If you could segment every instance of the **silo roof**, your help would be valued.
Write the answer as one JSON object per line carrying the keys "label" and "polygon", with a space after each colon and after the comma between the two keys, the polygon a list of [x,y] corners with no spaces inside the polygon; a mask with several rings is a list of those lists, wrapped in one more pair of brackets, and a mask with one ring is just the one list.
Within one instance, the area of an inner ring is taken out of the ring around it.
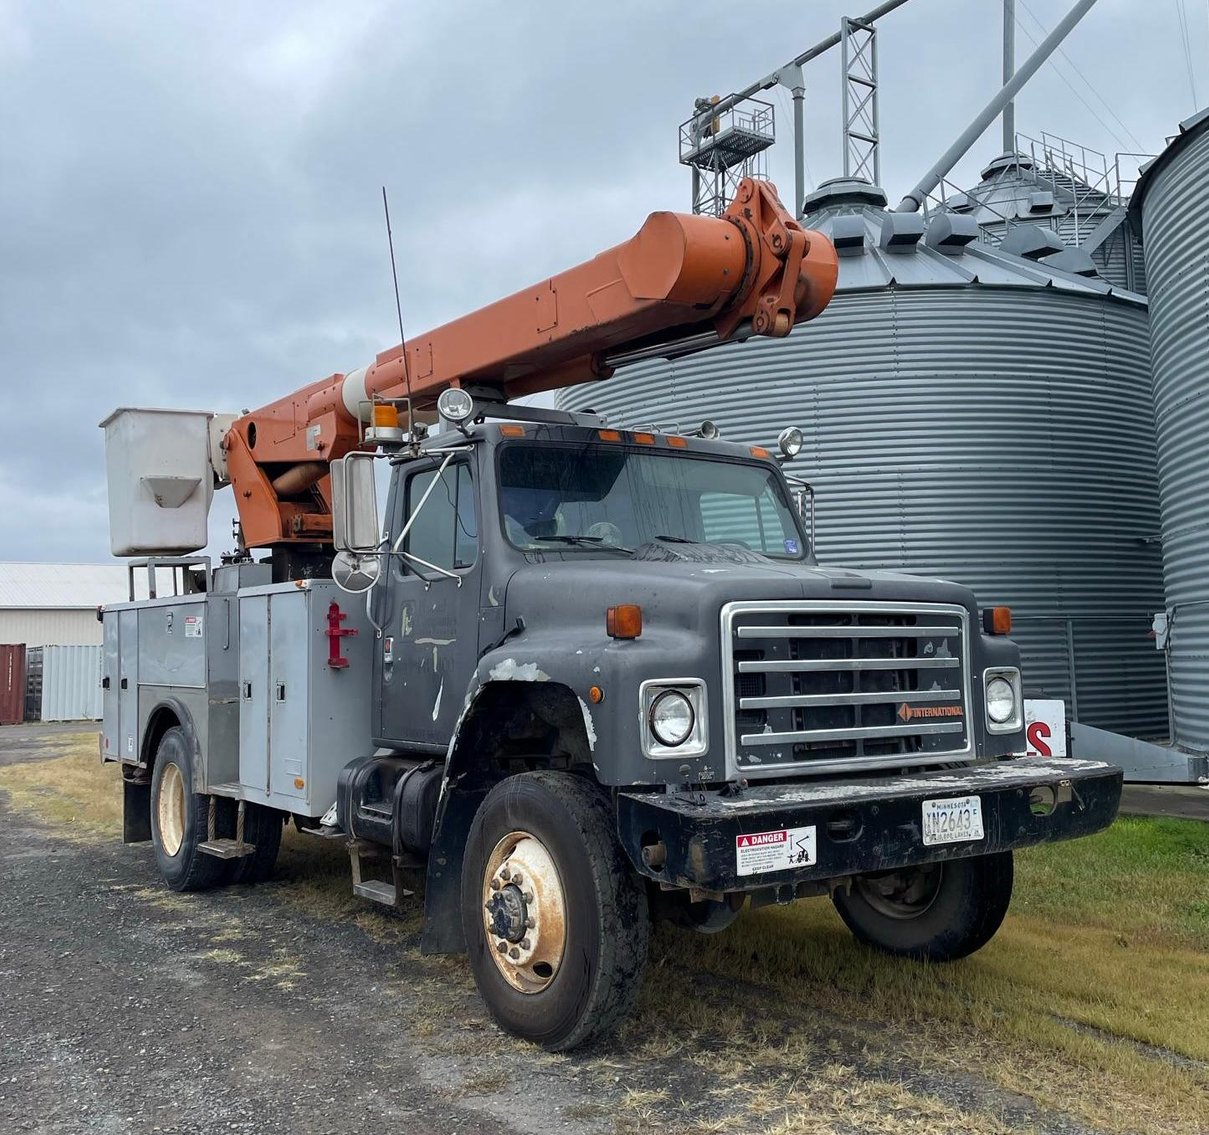
{"label": "silo roof", "polygon": [[1145,308],[1146,297],[1111,284],[1095,274],[1095,265],[1085,253],[1061,245],[1051,230],[1029,225],[1017,225],[1007,246],[992,247],[978,241],[975,218],[946,212],[931,215],[887,211],[885,191],[866,182],[853,179],[839,179],[823,183],[804,203],[803,226],[826,234],[836,246],[839,259],[838,292],[902,288],[973,287],[1050,289],[1076,295],[1110,297]]}
{"label": "silo roof", "polygon": [[1209,129],[1209,106],[1179,123],[1179,133],[1172,138],[1164,151],[1140,168],[1140,175],[1131,198],[1129,211],[1130,223],[1138,240],[1143,240],[1142,225],[1142,208],[1147,191],[1157,175],[1171,160],[1196,138]]}

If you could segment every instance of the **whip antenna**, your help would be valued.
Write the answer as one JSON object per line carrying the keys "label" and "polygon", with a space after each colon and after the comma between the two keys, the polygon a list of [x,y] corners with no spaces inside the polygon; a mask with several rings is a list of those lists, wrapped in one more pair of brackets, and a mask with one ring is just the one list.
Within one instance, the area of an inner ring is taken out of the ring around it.
{"label": "whip antenna", "polygon": [[412,394],[410,372],[401,309],[401,304],[398,279],[386,187],[382,186],[382,196],[388,241],[400,340],[408,397]]}

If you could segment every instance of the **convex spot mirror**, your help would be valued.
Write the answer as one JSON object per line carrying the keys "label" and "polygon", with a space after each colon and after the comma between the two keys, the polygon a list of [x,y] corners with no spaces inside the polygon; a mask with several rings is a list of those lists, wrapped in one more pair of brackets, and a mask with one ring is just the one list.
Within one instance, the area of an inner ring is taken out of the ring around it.
{"label": "convex spot mirror", "polygon": [[345,550],[337,553],[333,561],[332,568],[333,579],[342,590],[354,594],[361,594],[371,589],[379,579],[381,571],[381,558],[375,555],[364,556]]}
{"label": "convex spot mirror", "polygon": [[333,529],[333,542],[338,552],[369,553],[378,550],[380,539],[373,454],[351,453],[331,463]]}

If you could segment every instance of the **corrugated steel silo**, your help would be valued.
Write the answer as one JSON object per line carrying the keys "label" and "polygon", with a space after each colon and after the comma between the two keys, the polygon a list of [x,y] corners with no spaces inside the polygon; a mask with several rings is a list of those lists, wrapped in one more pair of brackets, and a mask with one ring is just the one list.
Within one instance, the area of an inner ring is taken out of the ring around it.
{"label": "corrugated steel silo", "polygon": [[973,220],[941,213],[927,226],[920,215],[886,213],[884,192],[865,182],[831,182],[808,200],[806,224],[829,234],[840,253],[839,291],[826,312],[782,341],[755,340],[676,360],[636,363],[608,380],[561,393],[558,404],[569,409],[595,408],[620,425],[676,424],[685,431],[709,417],[733,440],[767,443],[788,423],[804,427],[807,447],[790,469],[814,483],[819,495],[819,556],[823,562],[944,577],[970,585],[983,603],[1011,604],[1026,663],[1026,684],[1065,698],[1080,721],[1140,736],[1165,736],[1167,719],[1164,666],[1148,635],[1152,613],[1162,607],[1162,591],[1145,299],[1104,283],[1011,255],[976,241]]}
{"label": "corrugated steel silo", "polygon": [[1209,108],[1182,123],[1180,134],[1143,172],[1130,208],[1135,229],[1141,232],[1149,266],[1152,354],[1165,581],[1169,626],[1168,657],[1175,743],[1202,752],[1209,751],[1209,227]]}
{"label": "corrugated steel silo", "polygon": [[983,168],[980,182],[967,192],[951,196],[945,204],[953,211],[976,219],[983,239],[998,245],[1018,225],[1039,225],[1053,232],[1066,246],[1085,250],[1100,275],[1111,284],[1144,293],[1147,289],[1143,245],[1126,222],[1127,199],[1115,165],[1098,169],[1041,146],[1036,155],[1022,152],[1002,154]]}

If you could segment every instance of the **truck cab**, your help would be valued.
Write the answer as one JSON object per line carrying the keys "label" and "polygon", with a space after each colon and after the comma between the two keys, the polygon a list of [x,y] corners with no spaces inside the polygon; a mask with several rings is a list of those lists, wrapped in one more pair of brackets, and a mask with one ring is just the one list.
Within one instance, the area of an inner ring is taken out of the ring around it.
{"label": "truck cab", "polygon": [[[811,487],[784,475],[796,430],[782,435],[785,452],[684,432],[618,430],[589,416],[528,411],[540,420],[497,421],[485,406],[426,440],[387,448],[391,474],[382,535],[372,523],[367,458],[351,454],[337,476],[337,532],[359,525],[371,535],[346,545],[333,570],[364,585],[375,636],[375,743],[388,751],[350,764],[342,775],[338,822],[356,847],[381,846],[426,858],[426,950],[468,951],[481,990],[502,1025],[551,1047],[566,1047],[611,1021],[628,1003],[651,915],[710,933],[727,927],[743,907],[829,894],[856,937],[891,953],[946,961],[980,948],[1000,925],[1010,899],[1014,848],[1091,833],[1112,822],[1120,791],[1120,771],[1098,762],[1026,760],[1020,663],[1004,609],[980,611],[968,589],[945,581],[827,567],[815,561]],[[601,987],[573,985],[578,1014],[562,1003],[571,948],[586,952]],[[394,902],[400,882],[362,883],[363,893]],[[608,925],[624,956],[611,960],[600,929]]]}

